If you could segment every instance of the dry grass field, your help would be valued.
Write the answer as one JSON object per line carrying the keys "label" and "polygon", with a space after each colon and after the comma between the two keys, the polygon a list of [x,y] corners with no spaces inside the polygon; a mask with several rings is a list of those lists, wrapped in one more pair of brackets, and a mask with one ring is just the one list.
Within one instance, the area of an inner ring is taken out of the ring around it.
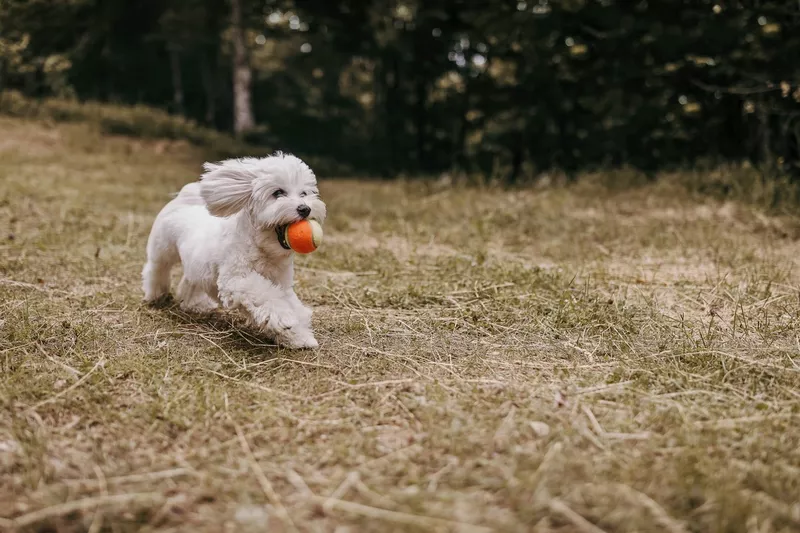
{"label": "dry grass field", "polygon": [[451,188],[427,182],[363,182],[319,176],[330,214],[323,248],[297,260],[298,293],[314,307],[320,350],[295,352],[275,348],[232,315],[187,317],[174,306],[142,306],[139,277],[150,223],[169,195],[197,177],[205,155],[183,143],[110,137],[84,124],[59,125],[0,117],[0,531],[352,532],[360,531],[647,532],[787,532],[800,530],[800,226],[798,219],[769,217],[751,206],[698,199],[667,183],[615,192],[587,183],[508,192],[489,188]]}

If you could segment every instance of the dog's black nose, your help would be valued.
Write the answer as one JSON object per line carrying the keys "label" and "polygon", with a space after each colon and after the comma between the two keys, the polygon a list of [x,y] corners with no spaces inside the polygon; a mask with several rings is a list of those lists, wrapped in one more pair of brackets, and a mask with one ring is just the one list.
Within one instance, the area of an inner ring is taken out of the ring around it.
{"label": "dog's black nose", "polygon": [[302,205],[297,207],[297,211],[300,216],[304,219],[308,217],[311,212],[311,208],[307,205]]}

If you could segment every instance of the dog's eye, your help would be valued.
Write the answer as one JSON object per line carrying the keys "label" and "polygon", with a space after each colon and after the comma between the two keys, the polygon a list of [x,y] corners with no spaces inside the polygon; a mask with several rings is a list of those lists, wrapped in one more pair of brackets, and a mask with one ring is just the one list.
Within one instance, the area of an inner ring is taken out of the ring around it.
{"label": "dog's eye", "polygon": [[307,192],[305,191],[304,191],[300,193],[300,197],[305,197],[307,196]]}
{"label": "dog's eye", "polygon": [[278,198],[284,196],[286,196],[286,192],[282,189],[278,189],[273,193],[273,197]]}

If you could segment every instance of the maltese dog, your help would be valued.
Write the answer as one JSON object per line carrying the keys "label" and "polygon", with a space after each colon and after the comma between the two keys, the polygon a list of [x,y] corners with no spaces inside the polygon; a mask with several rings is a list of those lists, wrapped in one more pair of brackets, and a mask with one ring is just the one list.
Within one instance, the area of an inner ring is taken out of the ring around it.
{"label": "maltese dog", "polygon": [[219,305],[244,310],[253,324],[280,345],[292,348],[316,348],[318,344],[311,329],[312,311],[300,302],[293,289],[293,252],[282,244],[277,235],[289,224],[308,217],[324,223],[326,206],[319,196],[316,177],[310,168],[297,157],[279,152],[275,156],[226,160],[216,164],[206,163],[200,181],[185,185],[177,196],[164,207],[155,219],[147,244],[147,259],[142,274],[145,301],[152,303],[168,295],[170,288],[170,270],[179,261],[183,266],[183,276],[177,289],[177,299],[184,310],[195,312],[210,312]]}

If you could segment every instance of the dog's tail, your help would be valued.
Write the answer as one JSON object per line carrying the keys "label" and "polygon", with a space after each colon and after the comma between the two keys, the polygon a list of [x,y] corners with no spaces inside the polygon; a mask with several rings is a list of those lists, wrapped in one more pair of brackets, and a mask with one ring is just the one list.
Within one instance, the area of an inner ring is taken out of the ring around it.
{"label": "dog's tail", "polygon": [[201,189],[200,182],[194,182],[185,185],[175,197],[178,203],[182,205],[205,205],[205,202],[201,195]]}

